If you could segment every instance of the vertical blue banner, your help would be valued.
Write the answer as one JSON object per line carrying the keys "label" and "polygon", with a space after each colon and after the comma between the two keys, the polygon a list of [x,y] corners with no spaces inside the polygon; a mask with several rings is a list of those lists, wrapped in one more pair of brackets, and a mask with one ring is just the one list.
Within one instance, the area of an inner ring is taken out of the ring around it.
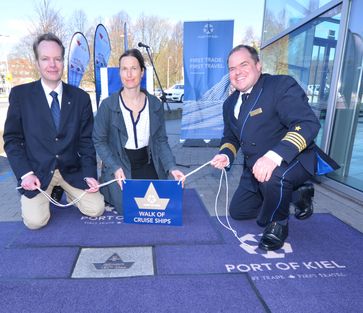
{"label": "vertical blue banner", "polygon": [[95,80],[96,98],[97,106],[99,105],[101,90],[100,67],[107,67],[108,62],[111,52],[111,47],[109,37],[106,28],[101,24],[99,24],[96,29],[94,39],[94,72]]}
{"label": "vertical blue banner", "polygon": [[227,98],[229,90],[229,83],[227,63],[227,57],[233,45],[233,36],[234,20],[227,20],[225,21],[211,21],[189,22],[184,22],[184,92],[185,90],[181,136],[182,139],[213,139],[221,137],[223,129],[222,106],[223,102]]}
{"label": "vertical blue banner", "polygon": [[[101,84],[101,101],[110,95],[121,90],[122,86],[122,82],[120,76],[120,72],[119,67],[108,67],[106,68],[102,68],[100,72],[101,72],[101,78],[100,76]],[[149,73],[150,69],[146,68],[145,73],[142,78],[141,83],[141,88],[147,90],[147,84],[148,76],[147,74]]]}
{"label": "vertical blue banner", "polygon": [[89,47],[87,40],[83,34],[77,31],[72,37],[71,42],[69,47],[68,60],[68,84],[79,87],[80,83],[82,79],[89,62],[90,58],[90,54]]}
{"label": "vertical blue banner", "polygon": [[141,224],[150,224],[174,226],[182,226],[182,184],[171,180],[126,180],[123,186],[123,196],[124,220],[125,223]]}

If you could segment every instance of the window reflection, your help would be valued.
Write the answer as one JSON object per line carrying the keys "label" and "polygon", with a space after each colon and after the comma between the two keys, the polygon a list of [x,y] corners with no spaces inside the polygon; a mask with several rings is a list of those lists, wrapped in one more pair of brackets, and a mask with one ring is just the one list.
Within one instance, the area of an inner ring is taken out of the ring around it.
{"label": "window reflection", "polygon": [[333,158],[341,165],[341,169],[328,176],[336,180],[359,190],[363,191],[363,167],[362,163],[363,157],[363,147],[362,143],[363,135],[363,101],[362,97],[363,89],[363,34],[361,14],[363,11],[363,5],[362,1],[352,1],[352,7],[350,13],[348,30],[341,74],[339,78],[339,88],[337,93],[335,119],[330,151]]}
{"label": "window reflection", "polygon": [[[340,17],[341,6],[337,6],[309,23],[282,38],[277,42],[262,50],[261,56],[263,67],[263,71],[276,74],[285,74],[293,76],[296,79],[306,92],[311,106],[323,127],[326,117],[327,102],[330,90],[334,58],[335,54],[340,21]],[[322,126],[317,138],[316,143],[321,146],[323,128]]]}
{"label": "window reflection", "polygon": [[[264,72],[292,75],[306,91],[311,106],[324,127],[325,122],[332,75],[341,17],[341,4],[285,36],[262,50],[261,57]],[[333,179],[356,189],[363,191],[363,83],[363,33],[361,13],[363,9],[363,1],[353,0],[350,12],[347,37],[335,101],[331,105],[335,106],[335,111],[329,153],[339,164],[341,168],[327,176]],[[266,5],[264,29],[267,30],[264,35],[265,40],[270,38],[289,27],[329,1],[277,1],[267,0]],[[323,127],[321,127],[316,143],[321,145]]]}
{"label": "window reflection", "polygon": [[262,41],[266,41],[270,39],[291,26],[295,25],[298,23],[304,18],[312,13],[332,0],[292,0],[288,1],[284,0],[266,0],[266,7],[265,11],[264,20],[263,36]]}

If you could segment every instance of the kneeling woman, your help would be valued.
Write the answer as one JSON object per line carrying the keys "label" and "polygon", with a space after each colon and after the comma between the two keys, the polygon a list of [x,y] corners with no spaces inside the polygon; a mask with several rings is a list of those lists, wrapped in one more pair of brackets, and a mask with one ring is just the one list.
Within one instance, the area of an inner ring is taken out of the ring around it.
{"label": "kneeling woman", "polygon": [[123,213],[122,204],[122,179],[166,179],[169,172],[177,181],[184,178],[183,173],[176,169],[175,159],[169,146],[166,134],[164,116],[164,109],[158,98],[141,89],[141,81],[146,69],[143,57],[138,49],[130,49],[121,55],[119,62],[120,75],[123,87],[119,92],[113,94],[102,101],[95,118],[93,137],[94,144],[98,155],[102,161],[102,171],[100,180],[104,182],[114,179],[119,179],[118,184],[112,183],[100,189],[106,199],[104,200],[114,206],[121,215]]}

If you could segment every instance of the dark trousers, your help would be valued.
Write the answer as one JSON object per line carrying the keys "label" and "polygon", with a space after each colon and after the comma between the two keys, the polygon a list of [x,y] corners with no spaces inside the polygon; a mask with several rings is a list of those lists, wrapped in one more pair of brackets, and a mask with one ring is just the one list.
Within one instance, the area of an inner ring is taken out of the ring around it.
{"label": "dark trousers", "polygon": [[134,150],[125,149],[127,155],[130,161],[131,165],[131,179],[158,179],[158,176],[156,172],[152,158],[149,160],[147,149],[147,146],[140,149]]}
{"label": "dark trousers", "polygon": [[289,208],[293,192],[295,190],[307,180],[313,176],[297,161],[290,164],[284,162],[274,170],[270,180],[266,182],[260,183],[256,180],[248,167],[245,169],[230,204],[230,214],[233,219],[248,219],[257,218],[257,222],[260,226],[264,226],[273,221],[279,221],[288,218],[289,214]]}

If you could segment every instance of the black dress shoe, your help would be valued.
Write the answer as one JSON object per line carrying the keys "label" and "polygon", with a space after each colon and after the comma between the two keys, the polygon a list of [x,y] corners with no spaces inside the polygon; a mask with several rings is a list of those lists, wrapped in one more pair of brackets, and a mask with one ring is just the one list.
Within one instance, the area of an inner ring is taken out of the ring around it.
{"label": "black dress shoe", "polygon": [[294,214],[297,219],[302,220],[309,218],[313,213],[313,204],[312,199],[314,196],[314,188],[313,184],[309,183],[305,183],[296,190],[294,196],[295,198],[292,202],[293,205],[295,209],[295,214]]}
{"label": "black dress shoe", "polygon": [[271,222],[265,229],[263,235],[260,240],[259,244],[259,248],[265,250],[277,250],[281,248],[284,244],[284,242],[288,235],[288,224],[284,225],[280,224],[277,222]]}
{"label": "black dress shoe", "polygon": [[54,186],[52,192],[51,191],[51,196],[55,201],[59,202],[61,199],[64,191],[62,187],[60,186]]}

